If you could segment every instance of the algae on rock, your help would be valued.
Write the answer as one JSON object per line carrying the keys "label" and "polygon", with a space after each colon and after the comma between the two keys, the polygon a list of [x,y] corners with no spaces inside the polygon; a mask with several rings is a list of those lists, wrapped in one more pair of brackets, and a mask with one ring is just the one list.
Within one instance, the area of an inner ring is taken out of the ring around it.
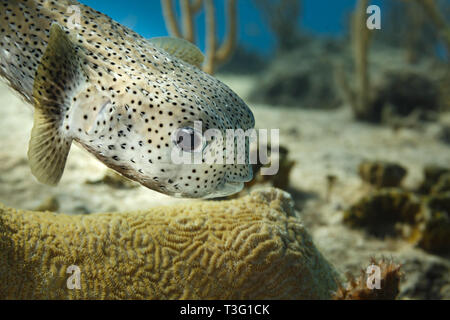
{"label": "algae on rock", "polygon": [[416,218],[421,212],[421,204],[418,198],[408,192],[397,189],[383,189],[362,199],[357,203],[349,208],[344,214],[344,222],[352,227],[357,227],[365,229],[371,234],[382,237],[389,235],[394,235],[398,233],[397,226],[398,223],[414,224]]}
{"label": "algae on rock", "polygon": [[391,187],[399,187],[407,173],[407,170],[403,166],[393,163],[382,161],[365,161],[360,164],[358,169],[359,175],[362,180],[378,188]]}
{"label": "algae on rock", "polygon": [[[377,183],[381,189],[371,193],[353,205],[344,212],[343,221],[350,226],[364,229],[371,234],[377,236],[399,236],[428,252],[439,254],[446,254],[450,252],[450,178],[449,169],[435,166],[429,166],[424,169],[424,180],[416,192],[407,191],[400,188],[383,188],[383,184]],[[372,166],[380,172],[380,165],[368,164],[362,167],[367,167],[366,170],[359,170],[366,173],[365,177],[373,178],[365,180],[373,181],[375,177],[384,176],[381,174],[375,175]],[[363,180],[365,176],[360,174]]]}
{"label": "algae on rock", "polygon": [[419,247],[420,247],[427,251],[435,253],[446,253],[450,252],[450,192],[430,196],[426,201],[427,206],[419,225],[419,235],[417,243]]}
{"label": "algae on rock", "polygon": [[391,261],[387,261],[384,259],[377,261],[372,258],[371,265],[380,267],[380,288],[373,289],[368,286],[367,277],[367,270],[361,270],[361,273],[359,277],[354,279],[350,279],[347,287],[340,286],[333,298],[335,300],[393,300],[397,298],[399,291],[400,280],[403,274],[401,271],[401,266]]}

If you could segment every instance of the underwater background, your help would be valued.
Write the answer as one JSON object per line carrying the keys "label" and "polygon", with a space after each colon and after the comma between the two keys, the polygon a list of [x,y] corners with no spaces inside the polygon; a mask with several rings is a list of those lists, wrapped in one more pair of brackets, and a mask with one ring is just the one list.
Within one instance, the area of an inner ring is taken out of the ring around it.
{"label": "underwater background", "polygon": [[[145,37],[165,36],[169,33],[165,27],[164,18],[161,14],[162,9],[160,1],[129,1],[125,7],[121,1],[87,0],[85,4],[108,15],[122,24],[134,30]],[[345,29],[346,17],[355,6],[356,0],[329,1],[325,0],[306,0],[298,1],[299,17],[291,23],[318,36],[332,36],[337,37],[343,35]],[[239,30],[238,34],[239,42],[247,48],[266,54],[272,53],[276,48],[276,37],[272,32],[256,2],[251,0],[243,0],[237,2]],[[222,38],[226,31],[226,18],[224,12],[226,0],[215,1],[218,13],[217,17],[218,33]],[[199,46],[204,50],[205,32],[205,24],[201,23],[204,19],[204,13],[200,13],[196,19],[199,24],[197,30],[197,35],[200,41]],[[383,1],[379,0],[370,2],[383,8]],[[179,3],[176,10],[180,13]]]}
{"label": "underwater background", "polygon": [[[279,160],[281,170],[274,176],[259,175],[260,165],[255,165],[255,179],[234,199],[261,188],[274,187],[284,190],[292,196],[297,214],[311,235],[317,247],[339,272],[356,274],[367,267],[371,259],[389,258],[402,266],[399,299],[450,299],[450,2],[443,0],[383,0],[373,1],[339,0],[237,0],[235,19],[230,19],[226,0],[219,0],[215,3],[218,48],[230,41],[225,56],[205,68],[238,93],[254,112],[257,129],[280,129],[279,152],[270,155],[272,161]],[[147,189],[117,175],[80,148],[72,147],[64,175],[58,187],[43,186],[34,179],[28,166],[27,148],[33,120],[31,109],[2,82],[0,92],[3,106],[0,118],[0,202],[15,208],[89,215],[104,212],[144,210],[161,205],[200,201],[173,198]],[[171,35],[160,1],[133,1],[80,0],[85,4],[109,16],[147,38]],[[208,55],[207,32],[204,9],[195,14],[194,42]],[[368,30],[366,7],[372,3],[381,9],[381,29]],[[230,25],[236,26],[236,38],[230,37]],[[174,1],[177,18],[181,15],[178,1]]]}

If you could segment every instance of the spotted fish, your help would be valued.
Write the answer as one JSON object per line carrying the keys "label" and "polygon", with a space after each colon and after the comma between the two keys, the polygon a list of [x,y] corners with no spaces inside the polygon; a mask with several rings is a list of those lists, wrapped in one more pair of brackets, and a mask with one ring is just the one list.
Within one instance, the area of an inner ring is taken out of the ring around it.
{"label": "spotted fish", "polygon": [[[240,129],[244,131],[254,128],[254,117],[246,104],[227,86],[198,68],[203,59],[201,52],[193,45],[183,40],[168,38],[146,39],[103,14],[73,0],[0,0],[0,76],[29,103],[34,106],[34,124],[28,149],[28,158],[33,175],[42,183],[56,186],[62,175],[72,142],[79,144],[107,166],[151,189],[176,197],[205,198],[225,196],[240,191],[244,183],[253,177],[249,162],[223,161],[223,150],[229,158],[240,153],[248,154],[249,142],[226,144],[214,135],[207,139],[203,133],[208,130],[214,130],[225,137],[227,132]],[[177,163],[173,159],[174,152],[202,157],[201,161]],[[79,13],[79,24],[73,24],[75,12]]]}

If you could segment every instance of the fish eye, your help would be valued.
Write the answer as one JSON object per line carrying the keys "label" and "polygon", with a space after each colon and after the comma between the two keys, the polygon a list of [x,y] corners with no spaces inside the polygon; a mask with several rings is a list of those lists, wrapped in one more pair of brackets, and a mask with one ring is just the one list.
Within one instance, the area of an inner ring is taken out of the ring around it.
{"label": "fish eye", "polygon": [[204,150],[205,144],[202,134],[194,129],[189,127],[184,127],[186,128],[181,128],[176,130],[173,135],[173,141],[176,146],[185,152],[200,152]]}

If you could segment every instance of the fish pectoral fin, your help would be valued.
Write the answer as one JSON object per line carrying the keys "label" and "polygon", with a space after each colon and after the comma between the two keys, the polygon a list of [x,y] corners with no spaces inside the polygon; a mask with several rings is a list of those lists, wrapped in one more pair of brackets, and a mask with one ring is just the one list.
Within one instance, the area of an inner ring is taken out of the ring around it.
{"label": "fish pectoral fin", "polygon": [[58,24],[53,24],[50,30],[50,37],[47,48],[37,69],[33,90],[33,97],[35,110],[34,117],[34,123],[29,144],[28,157],[32,173],[41,183],[55,185],[60,181],[70,149],[72,139],[62,128],[66,113],[69,109],[74,93],[86,78],[81,66],[80,57],[75,46],[69,37]]}
{"label": "fish pectoral fin", "polygon": [[61,178],[64,171],[66,160],[70,150],[72,139],[63,138],[59,133],[58,122],[50,118],[40,110],[36,109],[34,116],[34,124],[31,135],[28,152],[28,158],[32,174],[36,177],[39,182],[52,186],[57,185]]}
{"label": "fish pectoral fin", "polygon": [[200,68],[204,60],[204,56],[200,49],[190,42],[186,40],[178,38],[170,37],[157,37],[149,40],[150,43],[162,49],[175,57],[180,59],[190,64]]}

